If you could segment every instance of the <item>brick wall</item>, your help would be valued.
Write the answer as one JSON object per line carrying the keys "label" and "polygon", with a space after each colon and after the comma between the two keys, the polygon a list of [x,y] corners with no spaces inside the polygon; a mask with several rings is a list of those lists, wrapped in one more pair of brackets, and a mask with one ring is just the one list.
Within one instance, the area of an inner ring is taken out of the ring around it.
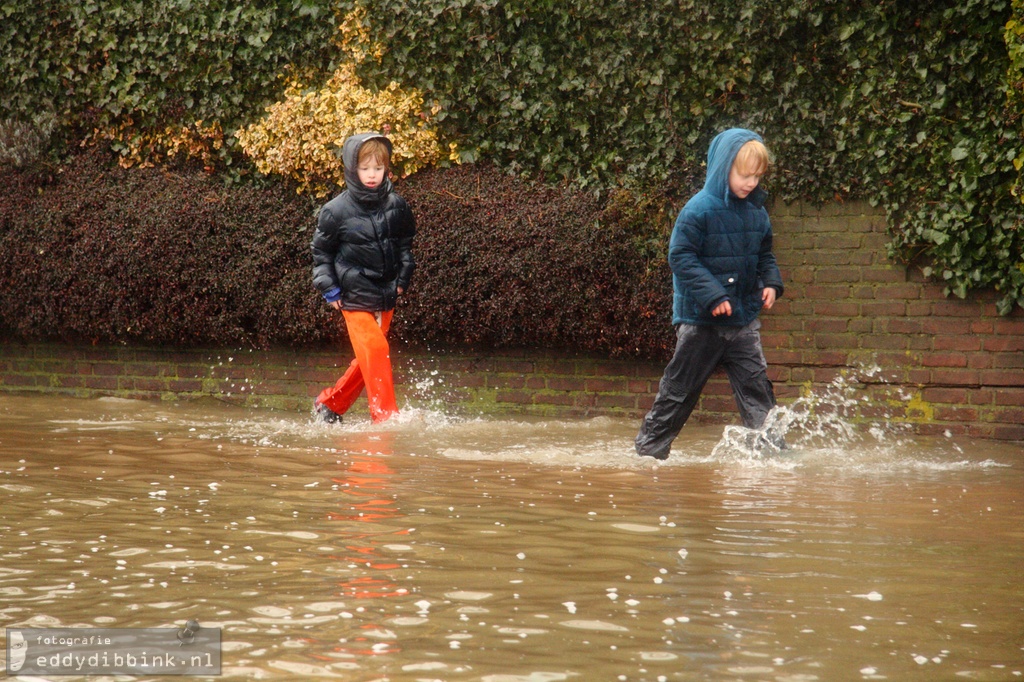
{"label": "brick wall", "polygon": [[[840,385],[850,404],[843,407],[848,418],[907,422],[919,433],[949,433],[1008,440],[1024,440],[1024,314],[1018,309],[1008,318],[996,315],[993,294],[974,295],[966,300],[946,299],[937,285],[924,282],[916,271],[886,261],[884,217],[861,203],[812,208],[800,204],[772,208],[777,256],[788,288],[773,310],[763,316],[762,338],[779,401],[787,405],[801,396],[833,394]],[[311,398],[323,386],[335,381],[351,353],[346,349],[322,352],[73,347],[7,342],[0,349],[0,391],[111,395],[144,399],[211,396],[232,402],[292,410],[308,410]],[[553,416],[620,415],[639,418],[651,403],[664,362],[624,361],[530,352],[490,354],[467,352],[426,353],[396,347],[394,355],[400,401],[468,413],[523,412]],[[726,379],[716,374],[708,386],[693,419],[708,423],[739,422]]]}
{"label": "brick wall", "polygon": [[994,292],[973,295],[965,300],[944,297],[940,286],[923,280],[918,269],[900,266],[887,261],[885,247],[887,240],[884,216],[861,202],[815,209],[801,204],[775,206],[772,211],[777,254],[787,287],[785,296],[765,319],[763,341],[773,376],[787,391],[825,385],[841,375],[852,377],[870,402],[865,411],[883,411],[891,419],[914,422],[919,432],[944,432],[1012,440],[1024,440],[1024,315],[1019,308],[1006,318],[996,313]]}

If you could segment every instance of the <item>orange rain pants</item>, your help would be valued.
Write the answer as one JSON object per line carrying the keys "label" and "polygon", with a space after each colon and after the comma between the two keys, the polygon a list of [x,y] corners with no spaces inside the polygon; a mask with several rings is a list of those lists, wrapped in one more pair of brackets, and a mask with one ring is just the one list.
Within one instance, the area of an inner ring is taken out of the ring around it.
{"label": "orange rain pants", "polygon": [[389,346],[386,336],[394,311],[381,311],[379,325],[375,313],[343,310],[349,337],[353,347],[355,357],[344,374],[333,387],[324,389],[316,399],[339,415],[344,414],[359,396],[365,385],[371,418],[375,422],[384,421],[398,412],[395,396]]}

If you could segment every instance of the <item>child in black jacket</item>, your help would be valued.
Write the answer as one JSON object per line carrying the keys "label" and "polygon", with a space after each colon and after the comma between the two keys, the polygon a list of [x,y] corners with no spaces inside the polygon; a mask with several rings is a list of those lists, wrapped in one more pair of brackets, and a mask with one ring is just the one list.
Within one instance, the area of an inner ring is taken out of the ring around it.
{"label": "child in black jacket", "polygon": [[315,412],[320,419],[329,423],[339,421],[366,386],[371,418],[376,422],[384,421],[397,412],[387,334],[397,300],[408,288],[415,266],[412,249],[416,223],[406,201],[394,191],[388,175],[392,145],[386,136],[371,132],[352,136],[345,141],[342,154],[346,189],[321,209],[311,244],[313,259],[313,282],[330,306],[344,315],[355,358],[335,386],[322,390],[315,402]]}

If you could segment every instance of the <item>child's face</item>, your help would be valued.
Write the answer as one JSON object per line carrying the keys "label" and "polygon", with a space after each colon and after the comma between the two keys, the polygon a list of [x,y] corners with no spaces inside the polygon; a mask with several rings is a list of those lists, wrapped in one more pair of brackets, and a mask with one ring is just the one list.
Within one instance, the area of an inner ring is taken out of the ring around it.
{"label": "child's face", "polygon": [[740,199],[744,199],[757,187],[762,176],[763,172],[755,168],[745,166],[741,167],[738,163],[734,162],[731,169],[729,177],[729,187],[732,193]]}
{"label": "child's face", "polygon": [[387,165],[385,161],[375,158],[369,157],[358,162],[357,171],[359,180],[364,186],[370,189],[374,189],[381,184],[387,172]]}

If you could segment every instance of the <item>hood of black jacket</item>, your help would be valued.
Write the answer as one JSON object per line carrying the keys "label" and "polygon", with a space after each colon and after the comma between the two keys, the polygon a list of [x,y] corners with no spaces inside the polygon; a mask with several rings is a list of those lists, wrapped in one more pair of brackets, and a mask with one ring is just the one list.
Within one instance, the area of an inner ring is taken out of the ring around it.
{"label": "hood of black jacket", "polygon": [[386,145],[390,156],[393,149],[391,141],[385,136],[376,132],[367,132],[354,135],[345,140],[342,150],[342,157],[346,187],[354,199],[361,203],[368,204],[376,204],[382,202],[393,191],[393,186],[389,178],[385,177],[382,183],[377,187],[372,189],[367,187],[358,179],[358,166],[359,150],[366,141],[373,139],[379,139]]}

